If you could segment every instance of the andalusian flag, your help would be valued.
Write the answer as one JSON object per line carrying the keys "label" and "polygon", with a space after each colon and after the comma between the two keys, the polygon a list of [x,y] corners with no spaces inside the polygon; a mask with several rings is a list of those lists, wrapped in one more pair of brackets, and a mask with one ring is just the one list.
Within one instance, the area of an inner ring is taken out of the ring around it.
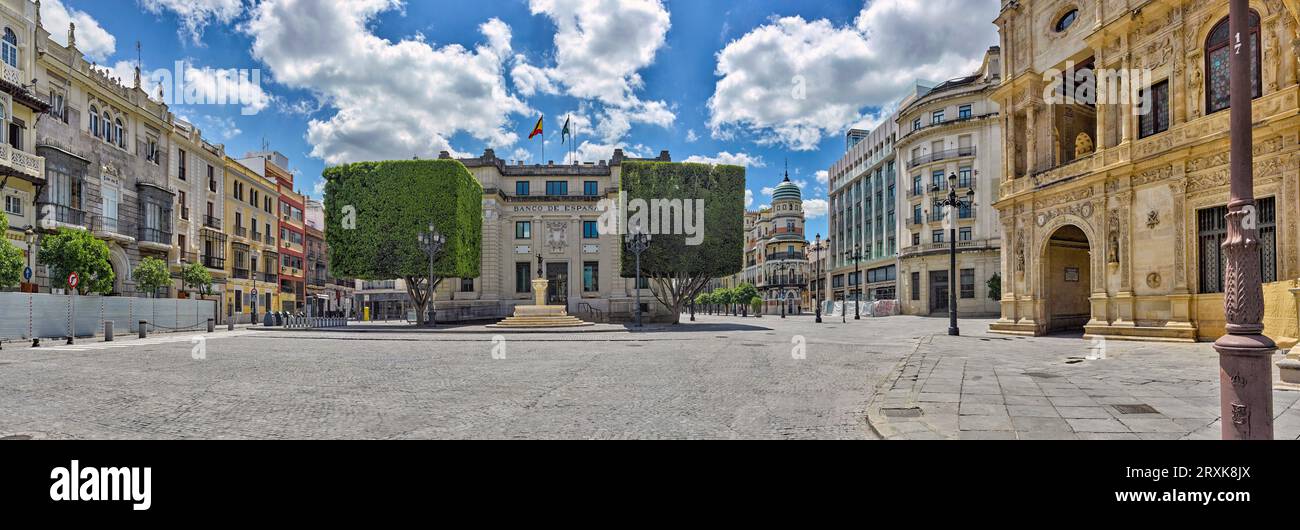
{"label": "andalusian flag", "polygon": [[539,135],[543,135],[543,124],[544,116],[540,117],[533,131],[529,136],[530,140]]}
{"label": "andalusian flag", "polygon": [[562,141],[567,142],[572,133],[571,134],[570,124],[571,118],[567,117],[563,127],[562,132]]}

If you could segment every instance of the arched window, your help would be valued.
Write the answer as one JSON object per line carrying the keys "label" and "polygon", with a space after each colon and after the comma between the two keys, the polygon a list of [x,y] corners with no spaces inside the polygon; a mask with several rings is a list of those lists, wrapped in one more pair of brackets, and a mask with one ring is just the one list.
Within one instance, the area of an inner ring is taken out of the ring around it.
{"label": "arched window", "polygon": [[108,111],[104,111],[102,115],[103,138],[111,144],[113,141],[111,125],[112,122],[111,117]]}
{"label": "arched window", "polygon": [[93,136],[98,138],[100,135],[99,115],[97,109],[94,105],[91,105],[89,110],[90,124],[90,131]]}
{"label": "arched window", "polygon": [[[1229,18],[1225,17],[1210,32],[1205,45],[1206,114],[1213,113],[1230,108],[1230,62],[1231,54]],[[1253,10],[1250,17],[1250,50],[1252,65],[1252,99],[1262,96],[1260,41],[1260,18]]]}
{"label": "arched window", "polygon": [[119,119],[115,121],[115,125],[114,134],[116,138],[116,142],[119,147],[125,148],[126,145],[124,135],[124,129],[123,122]]}
{"label": "arched window", "polygon": [[1055,31],[1059,33],[1065,31],[1071,27],[1078,18],[1078,9],[1073,9],[1062,15],[1057,21],[1055,27]]}
{"label": "arched window", "polygon": [[16,35],[10,28],[5,27],[2,41],[0,41],[0,59],[3,59],[4,63],[14,68],[18,68],[19,57],[18,48],[18,43]]}

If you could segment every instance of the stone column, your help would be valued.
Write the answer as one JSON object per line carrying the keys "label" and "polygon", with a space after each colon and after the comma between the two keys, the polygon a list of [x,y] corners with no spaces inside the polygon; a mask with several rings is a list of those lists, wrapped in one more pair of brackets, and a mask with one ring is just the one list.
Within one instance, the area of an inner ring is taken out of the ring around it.
{"label": "stone column", "polygon": [[1031,96],[1027,105],[1026,114],[1026,152],[1027,174],[1032,174],[1036,172],[1037,168],[1037,140],[1038,134],[1036,126],[1036,104]]}

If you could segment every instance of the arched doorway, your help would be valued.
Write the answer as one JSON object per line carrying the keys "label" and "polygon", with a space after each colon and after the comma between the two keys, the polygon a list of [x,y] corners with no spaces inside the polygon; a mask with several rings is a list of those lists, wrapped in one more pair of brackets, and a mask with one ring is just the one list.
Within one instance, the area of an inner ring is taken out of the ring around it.
{"label": "arched doorway", "polygon": [[1042,257],[1045,309],[1048,333],[1082,333],[1091,316],[1091,247],[1086,233],[1076,225],[1065,225],[1055,231],[1048,241]]}

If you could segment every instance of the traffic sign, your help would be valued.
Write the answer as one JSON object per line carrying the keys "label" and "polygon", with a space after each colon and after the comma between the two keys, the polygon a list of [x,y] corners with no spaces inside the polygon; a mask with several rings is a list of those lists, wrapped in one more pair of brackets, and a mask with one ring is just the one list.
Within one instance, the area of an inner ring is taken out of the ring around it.
{"label": "traffic sign", "polygon": [[258,294],[258,290],[255,288],[254,287],[251,291],[251,295],[253,296],[257,296]]}
{"label": "traffic sign", "polygon": [[24,280],[28,281],[32,280],[33,272],[31,267],[26,267],[23,274]]}
{"label": "traffic sign", "polygon": [[70,288],[75,289],[79,283],[79,276],[76,272],[72,272],[69,276],[67,282]]}

